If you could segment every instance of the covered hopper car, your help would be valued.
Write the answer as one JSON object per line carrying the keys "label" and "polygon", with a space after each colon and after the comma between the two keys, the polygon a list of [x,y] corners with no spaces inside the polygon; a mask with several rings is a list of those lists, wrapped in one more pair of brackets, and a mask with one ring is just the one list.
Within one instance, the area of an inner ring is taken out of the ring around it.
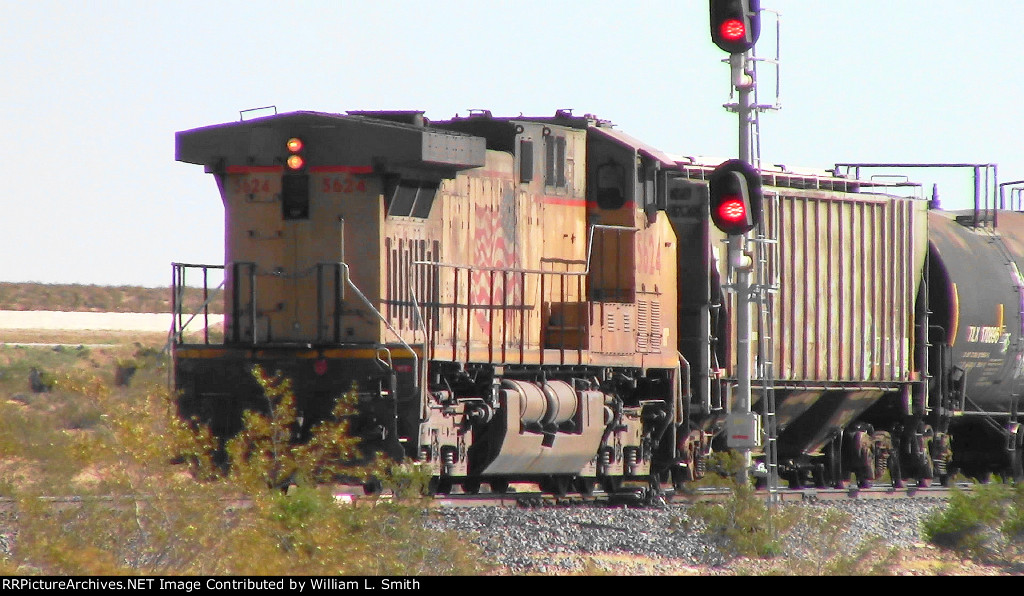
{"label": "covered hopper car", "polygon": [[[263,408],[262,392],[250,372],[255,363],[290,377],[305,426],[329,416],[338,395],[356,390],[360,410],[353,424],[365,450],[429,466],[438,490],[502,490],[513,482],[530,482],[552,492],[616,490],[625,482],[682,483],[704,475],[710,453],[724,447],[723,433],[736,385],[735,307],[721,233],[709,223],[707,179],[716,164],[668,155],[621,132],[605,121],[560,110],[552,117],[497,117],[483,111],[445,121],[428,121],[421,112],[284,113],[177,133],[176,159],[204,166],[216,181],[225,210],[225,255],[223,265],[174,265],[175,295],[201,272],[224,269],[224,341],[187,339],[179,305],[174,332],[174,379],[182,415],[204,421],[221,437],[238,431],[243,410]],[[998,225],[931,209],[928,201],[885,194],[885,186],[837,174],[801,175],[776,168],[762,170],[765,215],[750,245],[764,298],[755,309],[754,410],[773,397],[780,471],[793,484],[871,483],[888,471],[894,482],[946,480],[954,468],[979,477],[995,472],[1020,478],[1023,431],[1018,422],[1021,368],[1021,263],[1024,258],[1024,214],[1000,212]]]}

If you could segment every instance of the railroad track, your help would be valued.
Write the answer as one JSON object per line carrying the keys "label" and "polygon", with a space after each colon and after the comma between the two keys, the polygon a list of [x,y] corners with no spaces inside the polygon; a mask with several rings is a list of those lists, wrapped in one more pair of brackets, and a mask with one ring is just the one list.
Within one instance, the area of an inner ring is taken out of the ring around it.
{"label": "railroad track", "polygon": [[[648,506],[658,504],[684,504],[713,501],[723,501],[731,498],[732,492],[729,488],[700,488],[692,491],[680,492],[666,490],[657,495],[642,486],[613,493],[596,492],[588,496],[573,494],[559,496],[533,491],[523,491],[499,493],[461,494],[438,495],[433,498],[435,506],[554,506],[579,504]],[[878,485],[868,488],[825,489],[819,488],[787,489],[776,492],[776,501],[785,503],[796,502],[852,500],[949,499],[953,488],[940,486],[928,487],[908,486],[894,489],[891,485]],[[756,491],[757,495],[767,500],[769,495],[768,491]],[[962,490],[969,490],[971,485],[966,483],[956,486]],[[352,500],[366,498],[353,495]]]}
{"label": "railroad track", "polygon": [[[588,496],[573,494],[558,496],[532,490],[512,490],[503,493],[483,492],[475,494],[457,493],[434,496],[427,501],[428,506],[439,507],[564,507],[580,505],[603,506],[630,506],[639,507],[669,504],[687,504],[728,500],[733,492],[727,488],[702,488],[685,492],[666,490],[658,495],[639,487],[635,489],[625,489],[612,494],[598,491]],[[888,485],[880,485],[869,488],[827,489],[816,488],[788,489],[777,492],[777,502],[788,503],[849,500],[948,499],[954,489],[945,487],[911,487],[895,488]],[[168,499],[165,497],[153,497],[144,495],[37,496],[40,502],[49,503],[58,508],[71,508],[85,504],[108,503],[114,508],[128,504]],[[359,486],[344,486],[335,491],[335,500],[340,504],[366,504],[394,498],[390,492],[366,495]],[[9,497],[0,497],[0,512],[14,511],[19,500]],[[246,507],[249,502],[244,499],[218,499],[226,509]],[[767,500],[770,495],[765,491],[756,491],[757,495]],[[970,490],[970,484],[964,483],[956,487],[962,490]]]}

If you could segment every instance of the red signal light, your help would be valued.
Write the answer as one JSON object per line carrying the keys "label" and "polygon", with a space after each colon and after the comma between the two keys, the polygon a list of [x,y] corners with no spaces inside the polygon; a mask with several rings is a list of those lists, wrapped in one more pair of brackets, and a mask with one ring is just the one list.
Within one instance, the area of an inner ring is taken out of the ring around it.
{"label": "red signal light", "polygon": [[303,147],[303,143],[301,139],[297,138],[292,138],[287,141],[287,148],[290,152],[295,153],[301,151]]}
{"label": "red signal light", "polygon": [[710,0],[710,30],[713,42],[721,49],[732,54],[739,53],[744,53],[752,49],[757,41],[760,33],[760,0]]}
{"label": "red signal light", "polygon": [[727,197],[723,202],[719,204],[718,210],[720,218],[725,222],[734,223],[742,222],[747,218],[747,214],[745,205],[741,198],[737,197]]}
{"label": "red signal light", "polygon": [[737,19],[730,19],[723,22],[720,26],[720,31],[723,38],[730,41],[734,41],[742,39],[746,34],[746,27],[744,23]]}
{"label": "red signal light", "polygon": [[287,164],[290,169],[295,170],[301,170],[305,163],[303,158],[299,155],[292,155],[287,158]]}
{"label": "red signal light", "polygon": [[729,235],[743,235],[756,226],[761,218],[762,191],[760,173],[749,164],[741,160],[728,160],[714,169],[709,180],[709,213],[714,224],[718,229]]}

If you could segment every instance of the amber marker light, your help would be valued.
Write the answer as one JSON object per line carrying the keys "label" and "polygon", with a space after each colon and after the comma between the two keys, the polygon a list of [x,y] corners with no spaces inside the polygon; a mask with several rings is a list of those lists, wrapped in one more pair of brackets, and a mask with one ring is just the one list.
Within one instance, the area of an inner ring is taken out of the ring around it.
{"label": "amber marker light", "polygon": [[303,146],[302,140],[298,138],[290,138],[286,144],[288,150],[292,153],[296,153],[302,150]]}
{"label": "amber marker light", "polygon": [[287,164],[290,170],[297,170],[301,169],[304,165],[304,160],[301,156],[297,155],[292,155],[287,158]]}

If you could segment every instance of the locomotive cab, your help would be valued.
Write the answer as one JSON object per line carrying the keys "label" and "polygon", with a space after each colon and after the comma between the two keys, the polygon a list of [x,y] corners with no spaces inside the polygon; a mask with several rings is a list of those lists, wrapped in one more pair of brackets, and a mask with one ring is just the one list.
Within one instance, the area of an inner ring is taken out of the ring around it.
{"label": "locomotive cab", "polygon": [[[388,444],[387,450],[401,456],[396,408],[411,408],[415,420],[419,407],[410,394],[420,383],[415,374],[421,355],[389,329],[384,312],[394,307],[382,301],[384,274],[393,256],[383,230],[388,217],[421,218],[429,211],[442,180],[453,178],[458,170],[483,165],[484,149],[481,139],[377,118],[299,112],[177,133],[177,159],[203,165],[216,179],[225,211],[224,312],[224,345],[188,345],[180,342],[181,330],[176,330],[175,376],[183,415],[209,421],[219,435],[236,433],[243,409],[265,410],[265,401],[249,370],[258,362],[270,373],[280,371],[293,380],[299,410],[309,426],[331,413],[334,397],[356,386],[363,399],[389,404],[364,419],[361,431]],[[180,287],[188,282],[191,265],[175,265],[175,281]],[[431,258],[429,246],[421,256]]]}

